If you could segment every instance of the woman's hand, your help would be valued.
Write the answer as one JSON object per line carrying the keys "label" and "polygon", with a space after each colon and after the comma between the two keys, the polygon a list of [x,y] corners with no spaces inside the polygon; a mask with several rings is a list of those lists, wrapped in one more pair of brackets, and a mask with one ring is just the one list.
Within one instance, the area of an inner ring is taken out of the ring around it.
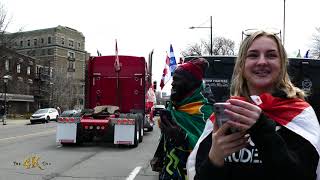
{"label": "woman's hand", "polygon": [[223,166],[224,164],[224,158],[225,158],[233,153],[238,151],[247,146],[249,136],[243,131],[230,134],[228,133],[231,127],[232,127],[229,121],[225,123],[218,129],[217,123],[215,121],[214,129],[214,133],[212,133],[212,143],[211,148],[209,152],[209,158],[212,163],[218,166]]}
{"label": "woman's hand", "polygon": [[248,102],[236,99],[229,99],[227,102],[231,103],[225,106],[225,113],[227,114],[231,121],[229,122],[231,126],[241,131],[245,131],[252,127],[256,122],[260,116],[260,115],[262,111],[260,107],[256,105],[252,104]]}

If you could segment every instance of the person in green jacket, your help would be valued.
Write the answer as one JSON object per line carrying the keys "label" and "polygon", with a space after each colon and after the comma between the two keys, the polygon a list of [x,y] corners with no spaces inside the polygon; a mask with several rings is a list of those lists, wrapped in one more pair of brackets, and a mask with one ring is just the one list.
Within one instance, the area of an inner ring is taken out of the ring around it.
{"label": "person in green jacket", "polygon": [[[209,64],[207,60],[203,58],[196,58],[178,66],[176,70],[174,71],[170,101],[167,108],[167,117],[160,116],[160,123],[161,135],[160,148],[163,148],[163,165],[159,175],[160,180],[174,179],[175,180],[182,180],[186,179],[186,163],[189,155],[203,131],[207,120],[213,111],[213,106],[204,95],[204,86],[203,79],[205,72],[208,68]],[[167,120],[171,118],[171,122]]]}

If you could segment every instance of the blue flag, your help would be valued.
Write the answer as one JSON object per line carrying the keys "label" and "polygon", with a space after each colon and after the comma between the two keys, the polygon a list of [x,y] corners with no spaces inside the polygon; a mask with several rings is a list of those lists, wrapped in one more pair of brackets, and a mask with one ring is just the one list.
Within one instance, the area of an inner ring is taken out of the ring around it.
{"label": "blue flag", "polygon": [[173,74],[177,66],[176,59],[175,58],[173,48],[171,43],[170,45],[170,60],[169,67],[171,74],[172,77],[173,75]]}

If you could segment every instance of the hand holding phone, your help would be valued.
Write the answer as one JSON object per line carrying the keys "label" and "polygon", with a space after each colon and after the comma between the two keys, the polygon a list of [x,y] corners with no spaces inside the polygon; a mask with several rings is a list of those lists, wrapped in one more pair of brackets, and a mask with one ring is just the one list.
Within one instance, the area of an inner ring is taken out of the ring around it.
{"label": "hand holding phone", "polygon": [[[225,109],[225,105],[231,104],[230,103],[224,102],[216,102],[218,103],[214,103],[214,109],[215,117],[217,122],[218,128],[219,128],[225,123],[231,119],[226,115],[224,111]],[[230,128],[230,133],[238,132],[236,131],[238,130],[234,128]]]}

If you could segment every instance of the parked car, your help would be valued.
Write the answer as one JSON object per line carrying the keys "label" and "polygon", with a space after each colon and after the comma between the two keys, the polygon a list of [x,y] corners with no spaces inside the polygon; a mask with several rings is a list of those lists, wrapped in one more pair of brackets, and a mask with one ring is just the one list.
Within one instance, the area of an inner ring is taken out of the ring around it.
{"label": "parked car", "polygon": [[60,116],[61,117],[76,117],[80,116],[81,112],[81,110],[66,110],[62,112]]}
{"label": "parked car", "polygon": [[165,109],[165,105],[155,105],[152,107],[153,115],[154,116],[159,116],[160,115],[160,111],[163,109]]}
{"label": "parked car", "polygon": [[56,122],[59,116],[59,114],[57,110],[58,109],[52,108],[45,108],[43,109],[38,109],[30,118],[30,123],[32,124],[36,122],[48,123],[51,120],[56,120]]}

